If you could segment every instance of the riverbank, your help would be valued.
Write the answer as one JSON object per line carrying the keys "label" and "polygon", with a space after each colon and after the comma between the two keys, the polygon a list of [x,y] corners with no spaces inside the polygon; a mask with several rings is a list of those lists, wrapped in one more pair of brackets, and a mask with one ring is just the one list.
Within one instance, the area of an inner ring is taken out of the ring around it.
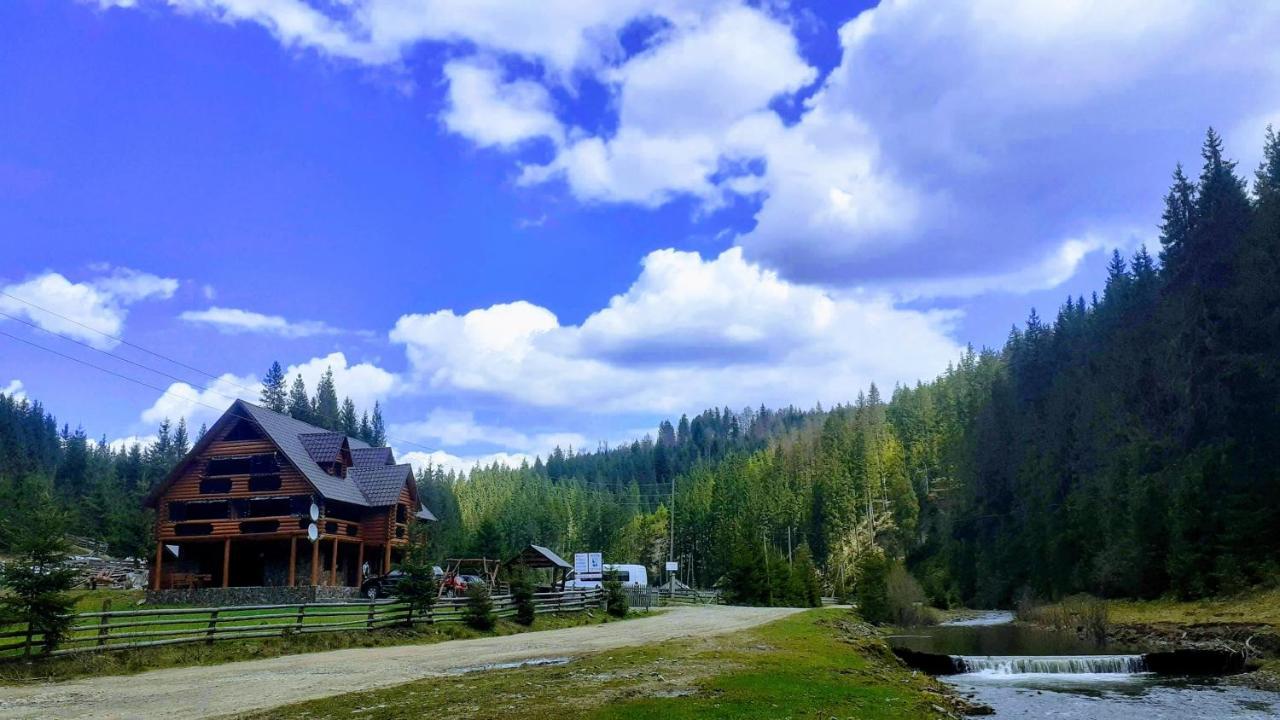
{"label": "riverbank", "polygon": [[847,610],[825,609],[804,612],[749,631],[604,652],[566,663],[479,672],[449,679],[431,678],[381,690],[343,695],[275,709],[250,716],[259,720],[319,720],[357,716],[369,720],[387,720],[411,716],[422,707],[448,708],[451,718],[505,717],[513,720],[543,718],[660,718],[667,720],[696,718],[855,717],[869,719],[958,718],[975,709],[935,678],[903,668],[876,631]]}
{"label": "riverbank", "polygon": [[[1106,638],[1110,642],[1158,650],[1185,648],[1229,650],[1246,654],[1251,668],[1250,672],[1225,678],[1224,682],[1263,690],[1280,691],[1280,589],[1247,592],[1233,597],[1185,601],[1167,599],[1098,601],[1104,612]],[[1072,624],[1077,633],[1090,636],[1094,631],[1089,618],[1079,618]],[[1070,614],[1069,602],[1048,606],[1046,616]]]}

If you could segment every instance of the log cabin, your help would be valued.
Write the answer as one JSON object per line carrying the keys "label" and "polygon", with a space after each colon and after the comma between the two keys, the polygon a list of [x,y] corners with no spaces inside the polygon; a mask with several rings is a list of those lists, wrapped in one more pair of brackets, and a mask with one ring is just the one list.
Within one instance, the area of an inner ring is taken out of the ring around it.
{"label": "log cabin", "polygon": [[390,447],[372,447],[361,440],[309,424],[239,399],[223,414],[145,501],[155,512],[156,553],[150,579],[152,590],[207,587],[334,586],[360,587],[366,573],[387,573],[408,543],[411,523],[436,520],[420,502],[410,465],[396,463]]}

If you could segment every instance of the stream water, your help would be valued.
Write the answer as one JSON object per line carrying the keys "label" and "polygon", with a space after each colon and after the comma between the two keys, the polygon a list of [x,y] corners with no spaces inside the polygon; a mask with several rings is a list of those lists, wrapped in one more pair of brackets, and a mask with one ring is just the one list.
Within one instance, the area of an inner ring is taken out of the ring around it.
{"label": "stream water", "polygon": [[1066,720],[1134,720],[1145,717],[1172,720],[1211,718],[1280,718],[1280,695],[1222,684],[1215,678],[1186,678],[1158,676],[1147,671],[1139,648],[1116,646],[1100,647],[1070,634],[1041,630],[1013,623],[1010,613],[987,613],[976,617],[933,627],[901,629],[888,640],[893,647],[950,655],[963,672],[939,678],[974,700],[995,708],[995,718],[1050,718]]}

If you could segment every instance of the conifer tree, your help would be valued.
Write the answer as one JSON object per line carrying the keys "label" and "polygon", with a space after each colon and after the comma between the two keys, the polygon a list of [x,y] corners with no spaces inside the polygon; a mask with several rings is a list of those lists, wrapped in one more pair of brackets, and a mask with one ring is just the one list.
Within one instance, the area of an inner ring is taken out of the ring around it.
{"label": "conifer tree", "polygon": [[190,449],[190,444],[185,417],[180,417],[173,436],[171,455],[170,461],[173,465],[186,456]]}
{"label": "conifer tree", "polygon": [[313,405],[314,409],[314,423],[329,430],[340,430],[342,426],[341,410],[338,401],[334,380],[332,367],[326,369],[318,384]]}
{"label": "conifer tree", "polygon": [[341,432],[349,437],[359,437],[360,427],[356,412],[356,408],[350,397],[346,397],[343,401],[340,416]]}
{"label": "conifer tree", "polygon": [[386,433],[379,402],[375,401],[372,418],[369,443],[374,447],[384,447],[387,443]]}
{"label": "conifer tree", "polygon": [[303,422],[312,422],[313,416],[313,411],[310,399],[308,396],[304,380],[300,374],[296,375],[289,392],[287,412],[292,417]]}
{"label": "conifer tree", "polygon": [[283,369],[278,361],[272,363],[263,381],[260,397],[260,402],[263,407],[278,413],[286,413],[289,407],[285,374]]}

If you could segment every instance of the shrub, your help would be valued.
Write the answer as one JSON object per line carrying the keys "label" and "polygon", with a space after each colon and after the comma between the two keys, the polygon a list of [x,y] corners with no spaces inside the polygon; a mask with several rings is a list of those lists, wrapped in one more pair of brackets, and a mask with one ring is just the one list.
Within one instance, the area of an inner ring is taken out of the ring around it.
{"label": "shrub", "polygon": [[509,577],[510,590],[516,609],[515,621],[521,625],[530,626],[535,622],[536,609],[534,601],[534,583],[530,571],[524,566],[518,565],[512,571]]}
{"label": "shrub", "polygon": [[464,615],[464,619],[467,625],[477,630],[486,631],[490,630],[495,626],[496,622],[491,595],[487,586],[479,584],[471,584],[467,590],[467,603]]}
{"label": "shrub", "polygon": [[1083,637],[1089,638],[1100,644],[1107,640],[1109,619],[1107,602],[1094,597],[1085,595],[1071,596],[1054,605],[1039,605],[1029,591],[1024,590],[1019,596],[1015,606],[1015,613],[1018,619],[1062,631],[1074,632]]}
{"label": "shrub", "polygon": [[611,577],[603,583],[605,593],[606,611],[609,615],[620,618],[626,616],[629,610],[629,601],[620,581],[615,577]]}
{"label": "shrub", "polygon": [[886,597],[889,605],[891,620],[900,627],[934,625],[938,620],[936,611],[927,605],[927,597],[921,585],[900,561],[891,565],[886,577]]}

